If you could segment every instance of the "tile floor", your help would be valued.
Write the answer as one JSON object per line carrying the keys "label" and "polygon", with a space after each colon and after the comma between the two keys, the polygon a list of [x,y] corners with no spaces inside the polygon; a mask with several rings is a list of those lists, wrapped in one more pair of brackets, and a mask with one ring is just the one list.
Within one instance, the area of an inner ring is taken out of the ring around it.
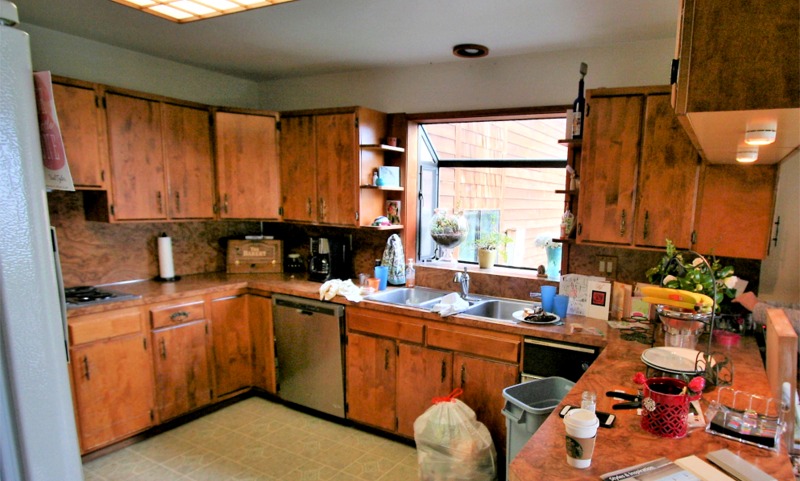
{"label": "tile floor", "polygon": [[293,410],[281,404],[256,397],[252,397],[144,441],[86,463],[84,469],[86,481],[271,481],[275,480],[308,481],[324,480],[337,481],[408,481],[417,479],[417,456],[413,447]]}

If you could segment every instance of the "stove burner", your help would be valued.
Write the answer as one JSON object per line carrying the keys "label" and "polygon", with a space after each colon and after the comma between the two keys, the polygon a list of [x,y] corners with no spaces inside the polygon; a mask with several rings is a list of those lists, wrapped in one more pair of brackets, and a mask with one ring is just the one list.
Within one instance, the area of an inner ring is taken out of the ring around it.
{"label": "stove burner", "polygon": [[108,289],[90,286],[79,286],[64,289],[67,306],[72,307],[119,300],[126,300],[138,298],[138,296]]}

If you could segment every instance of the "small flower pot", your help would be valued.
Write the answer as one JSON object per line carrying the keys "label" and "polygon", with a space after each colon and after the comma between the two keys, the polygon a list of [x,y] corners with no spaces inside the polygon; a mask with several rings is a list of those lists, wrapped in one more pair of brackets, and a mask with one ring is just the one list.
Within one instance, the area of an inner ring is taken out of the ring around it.
{"label": "small flower pot", "polygon": [[496,261],[497,250],[482,249],[478,249],[478,255],[479,267],[482,269],[487,269],[493,267]]}

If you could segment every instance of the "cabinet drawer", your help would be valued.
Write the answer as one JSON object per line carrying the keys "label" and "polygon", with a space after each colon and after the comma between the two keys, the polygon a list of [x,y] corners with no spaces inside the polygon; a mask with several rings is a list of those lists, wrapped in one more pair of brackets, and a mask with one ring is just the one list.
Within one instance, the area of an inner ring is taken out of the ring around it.
{"label": "cabinet drawer", "polygon": [[151,325],[153,329],[175,325],[205,318],[204,302],[200,300],[199,300],[178,305],[174,305],[154,308],[150,309]]}
{"label": "cabinet drawer", "polygon": [[437,347],[454,351],[468,353],[484,357],[515,363],[519,362],[519,357],[521,337],[471,328],[442,325],[429,325],[427,329],[427,345],[431,347]]}
{"label": "cabinet drawer", "polygon": [[397,315],[384,313],[376,311],[348,307],[346,314],[347,328],[351,331],[358,331],[415,343],[422,343],[424,334],[424,325],[422,320],[417,320]]}
{"label": "cabinet drawer", "polygon": [[142,311],[138,308],[129,308],[77,317],[69,320],[68,328],[71,346],[77,345],[99,340],[140,332],[142,328]]}

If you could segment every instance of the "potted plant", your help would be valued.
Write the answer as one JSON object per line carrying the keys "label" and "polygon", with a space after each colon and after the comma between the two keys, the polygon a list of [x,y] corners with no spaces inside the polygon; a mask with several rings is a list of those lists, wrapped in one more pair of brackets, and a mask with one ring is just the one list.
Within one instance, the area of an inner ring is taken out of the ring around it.
{"label": "potted plant", "polygon": [[475,247],[478,251],[479,266],[483,269],[490,268],[495,264],[498,250],[504,257],[506,252],[506,247],[509,243],[514,242],[512,238],[503,233],[492,231],[492,232],[481,234],[474,242]]}

